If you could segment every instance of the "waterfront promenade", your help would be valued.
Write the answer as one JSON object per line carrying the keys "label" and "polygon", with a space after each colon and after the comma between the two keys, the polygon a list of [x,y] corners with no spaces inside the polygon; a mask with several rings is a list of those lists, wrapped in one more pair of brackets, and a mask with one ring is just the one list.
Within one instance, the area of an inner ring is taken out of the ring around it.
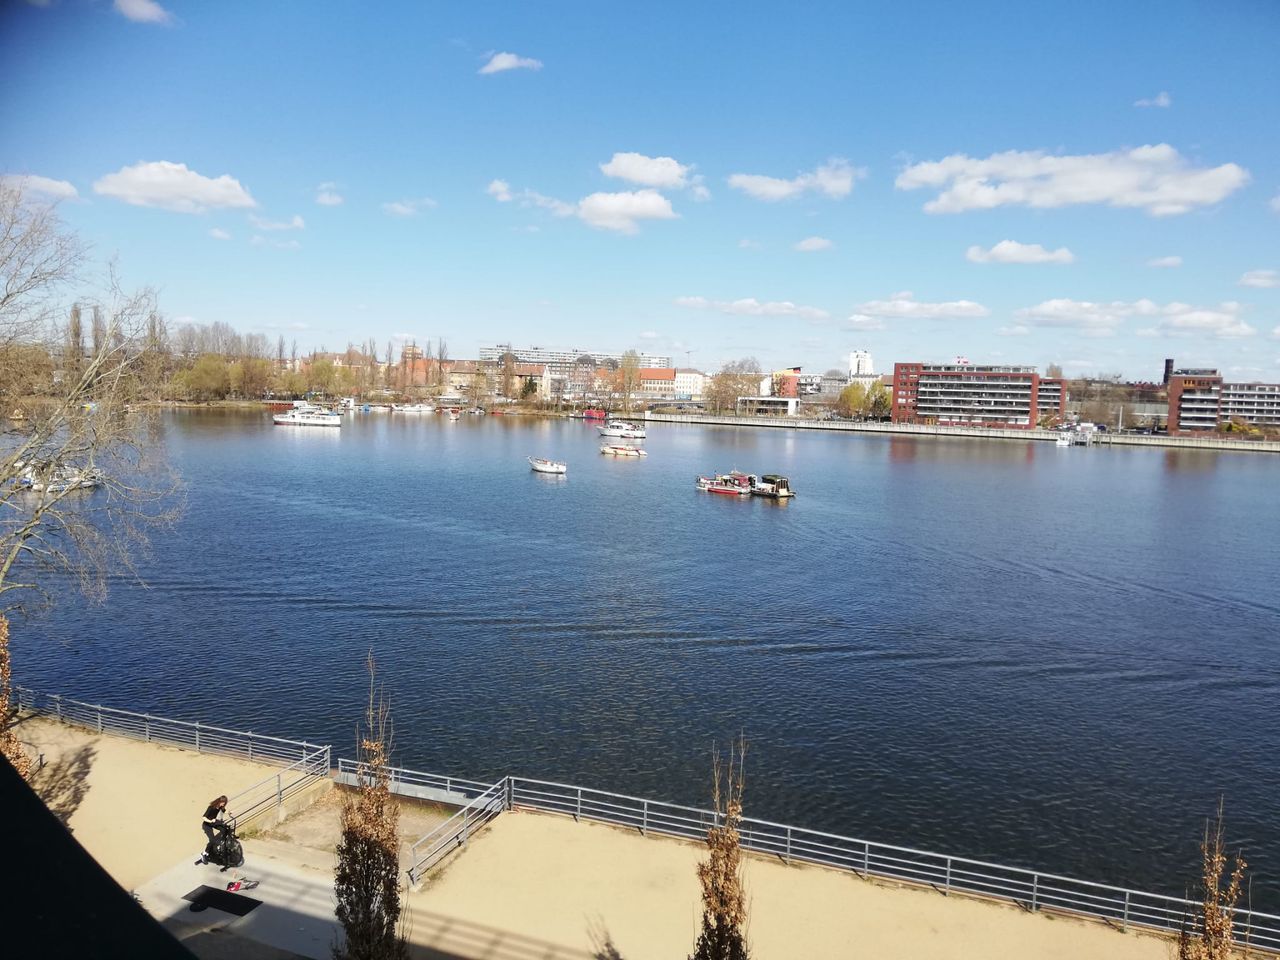
{"label": "waterfront promenade", "polygon": [[[824,420],[794,417],[750,417],[648,413],[642,414],[647,421],[656,422],[719,426],[755,427],[923,437],[942,437],[1053,442],[1061,435],[1052,430],[950,426],[864,421]],[[1092,445],[1173,448],[1237,452],[1280,453],[1280,441],[1248,441],[1227,439],[1216,435],[1177,437],[1162,435],[1126,434],[1105,432],[1097,434]]]}
{"label": "waterfront promenade", "polygon": [[[260,836],[245,839],[245,867],[228,875],[191,863],[202,844],[197,817],[208,798],[260,780],[264,765],[123,738],[29,717],[21,723],[22,736],[54,765],[73,762],[79,798],[67,819],[77,838],[126,889],[135,889],[142,903],[200,956],[221,956],[234,943],[237,956],[272,958],[292,955],[324,958],[338,929],[333,917],[332,872],[336,825],[331,794]],[[617,956],[633,960],[686,955],[697,932],[699,904],[695,865],[705,852],[699,844],[515,808],[499,818],[433,871],[407,898],[414,955],[442,960],[467,958],[580,960]],[[750,940],[758,960],[866,955],[888,958],[932,957],[941,960],[1071,960],[1104,956],[1127,960],[1154,960],[1168,956],[1168,939],[974,899],[877,882],[816,866],[787,866],[775,858],[748,856],[745,873],[751,904]],[[216,884],[238,874],[260,879],[260,907],[241,919],[215,910],[192,914],[182,895],[203,883]],[[405,839],[432,822],[431,811],[413,805],[401,833]]]}

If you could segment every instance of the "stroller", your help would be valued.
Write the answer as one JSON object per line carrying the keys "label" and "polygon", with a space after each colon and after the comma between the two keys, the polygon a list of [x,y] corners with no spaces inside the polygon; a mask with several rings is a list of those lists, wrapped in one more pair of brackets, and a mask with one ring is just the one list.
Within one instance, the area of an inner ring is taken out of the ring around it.
{"label": "stroller", "polygon": [[222,829],[214,839],[207,844],[199,863],[214,863],[220,865],[222,873],[231,868],[237,868],[243,865],[244,859],[242,847],[237,837],[234,818],[222,822]]}

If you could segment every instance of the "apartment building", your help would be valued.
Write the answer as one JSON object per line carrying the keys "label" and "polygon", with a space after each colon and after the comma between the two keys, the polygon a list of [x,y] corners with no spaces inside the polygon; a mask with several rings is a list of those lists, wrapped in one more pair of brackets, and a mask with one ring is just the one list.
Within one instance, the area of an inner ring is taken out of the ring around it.
{"label": "apartment building", "polygon": [[1258,383],[1227,383],[1216,369],[1176,369],[1168,378],[1168,433],[1174,435],[1216,430],[1221,424],[1239,420],[1251,425],[1272,428],[1280,427],[1280,384]]}
{"label": "apartment building", "polygon": [[1035,427],[1047,415],[1060,415],[1068,397],[1065,383],[1062,379],[1041,377],[1035,367],[1014,365],[982,366],[959,361],[951,364],[934,364],[919,362],[895,363],[892,393],[892,420],[896,422],[982,426],[1031,429]]}

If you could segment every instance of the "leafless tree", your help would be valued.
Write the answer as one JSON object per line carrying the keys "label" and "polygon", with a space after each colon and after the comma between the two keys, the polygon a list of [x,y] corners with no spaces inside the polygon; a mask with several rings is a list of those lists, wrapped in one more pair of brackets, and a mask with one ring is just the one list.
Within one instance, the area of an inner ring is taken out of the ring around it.
{"label": "leafless tree", "polygon": [[746,942],[747,904],[741,864],[740,827],[743,815],[744,774],[746,747],[745,737],[740,736],[736,744],[730,745],[726,762],[713,747],[713,807],[716,819],[707,836],[708,860],[698,865],[697,871],[702,890],[703,909],[700,933],[690,960],[748,960],[749,954]]}
{"label": "leafless tree", "polygon": [[394,743],[389,704],[376,684],[376,666],[371,652],[367,661],[370,687],[365,715],[357,736],[357,785],[345,801],[341,813],[341,836],[336,852],[335,883],[336,915],[343,928],[344,941],[333,949],[334,960],[398,960],[407,956],[407,947],[401,924],[402,909],[398,879],[399,807],[390,789],[389,760]]}
{"label": "leafless tree", "polygon": [[1247,865],[1239,852],[1235,855],[1233,868],[1224,890],[1222,884],[1227,861],[1224,839],[1223,807],[1220,801],[1216,820],[1212,826],[1206,821],[1201,849],[1200,904],[1194,915],[1185,918],[1180,932],[1177,951],[1177,960],[1230,960],[1235,950],[1234,925],[1236,908],[1242,892],[1242,884]]}
{"label": "leafless tree", "polygon": [[[70,575],[90,597],[102,597],[108,575],[130,574],[154,527],[171,523],[181,511],[180,487],[163,461],[155,423],[147,411],[130,411],[131,404],[147,396],[145,355],[157,308],[153,292],[124,293],[111,273],[104,298],[79,298],[97,310],[101,326],[96,349],[79,359],[64,353],[61,366],[31,401],[27,418],[7,428],[0,440],[0,611],[29,610],[53,600],[51,574]],[[70,325],[80,321],[76,307],[65,325],[54,322],[57,294],[83,279],[83,250],[49,210],[26,202],[18,190],[0,187],[0,261],[6,292],[0,302],[0,384],[10,382],[4,371],[22,360],[24,348],[40,343],[51,356],[62,353],[55,345],[73,340]]]}

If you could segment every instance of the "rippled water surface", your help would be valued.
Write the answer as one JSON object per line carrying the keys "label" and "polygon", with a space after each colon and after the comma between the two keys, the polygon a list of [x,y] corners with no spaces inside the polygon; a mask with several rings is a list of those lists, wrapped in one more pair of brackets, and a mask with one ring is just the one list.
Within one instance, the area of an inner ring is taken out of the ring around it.
{"label": "rippled water surface", "polygon": [[[1225,794],[1229,831],[1255,868],[1254,906],[1280,913],[1280,461],[1271,456],[815,434],[776,430],[651,425],[645,461],[601,457],[594,429],[580,422],[356,415],[339,431],[272,427],[266,415],[191,410],[167,418],[170,455],[189,485],[189,511],[177,532],[158,538],[141,587],[117,581],[104,607],[69,602],[41,621],[18,625],[16,651],[21,682],[97,702],[332,743],[347,756],[364,697],[363,656],[372,647],[393,698],[397,758],[403,765],[482,779],[514,773],[705,805],[711,743],[745,730],[750,741],[748,813],[831,831],[1180,894],[1194,871],[1202,819]],[[792,504],[715,497],[693,489],[696,473],[732,469],[789,474],[800,495]],[[531,474],[526,455],[567,459],[567,478]]]}

